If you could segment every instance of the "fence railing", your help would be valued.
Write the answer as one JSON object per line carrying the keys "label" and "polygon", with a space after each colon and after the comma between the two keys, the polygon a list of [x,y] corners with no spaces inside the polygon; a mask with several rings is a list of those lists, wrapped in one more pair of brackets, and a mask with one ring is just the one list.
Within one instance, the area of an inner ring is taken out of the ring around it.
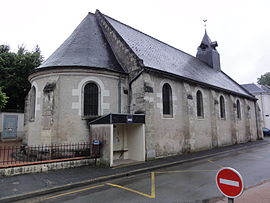
{"label": "fence railing", "polygon": [[70,159],[81,158],[98,158],[100,155],[100,145],[96,146],[92,146],[91,143],[76,143],[72,144],[62,144],[44,145],[26,146],[28,145],[14,146],[6,146],[0,147],[0,167],[4,167],[8,165],[28,163],[50,161],[58,161]]}

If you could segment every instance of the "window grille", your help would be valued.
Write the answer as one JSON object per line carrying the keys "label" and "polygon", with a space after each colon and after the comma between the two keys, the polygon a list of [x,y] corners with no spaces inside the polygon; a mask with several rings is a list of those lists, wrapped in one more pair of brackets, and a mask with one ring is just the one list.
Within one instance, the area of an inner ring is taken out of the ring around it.
{"label": "window grille", "polygon": [[98,107],[99,99],[98,86],[94,83],[89,83],[85,85],[84,90],[84,116],[97,116],[98,114]]}

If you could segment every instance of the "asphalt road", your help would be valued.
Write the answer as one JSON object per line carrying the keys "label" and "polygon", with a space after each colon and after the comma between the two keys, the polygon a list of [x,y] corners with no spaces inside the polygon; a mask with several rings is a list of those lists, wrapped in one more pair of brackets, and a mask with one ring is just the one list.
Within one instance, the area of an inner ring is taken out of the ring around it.
{"label": "asphalt road", "polygon": [[222,196],[218,190],[215,181],[215,176],[218,170],[222,167],[232,167],[239,171],[245,181],[245,189],[258,184],[270,179],[270,149],[269,145],[264,145],[257,148],[247,149],[216,156],[209,159],[204,159],[197,161],[192,161],[175,166],[161,169],[147,173],[118,179],[94,185],[83,187],[35,198],[19,201],[17,203],[28,202],[26,203],[42,202],[46,203],[61,202],[69,203],[110,202],[159,202],[203,202],[207,200],[212,200]]}

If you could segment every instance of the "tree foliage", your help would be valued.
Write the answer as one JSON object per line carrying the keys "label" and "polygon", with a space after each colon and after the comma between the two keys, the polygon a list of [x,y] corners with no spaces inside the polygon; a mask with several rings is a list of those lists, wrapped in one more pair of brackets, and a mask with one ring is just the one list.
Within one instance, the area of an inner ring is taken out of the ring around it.
{"label": "tree foliage", "polygon": [[257,83],[261,85],[269,85],[270,87],[270,72],[268,72],[263,75],[261,75],[261,77],[257,79]]}
{"label": "tree foliage", "polygon": [[3,93],[0,87],[0,110],[4,108],[8,100],[8,98],[4,92]]}
{"label": "tree foliage", "polygon": [[17,52],[11,52],[9,45],[0,45],[0,87],[2,87],[2,91],[5,92],[9,99],[4,109],[9,109],[24,110],[24,104],[25,98],[30,88],[30,84],[28,81],[28,77],[32,70],[33,71],[35,67],[39,66],[43,60],[40,49],[37,45],[33,51],[27,51],[24,46],[20,46]]}

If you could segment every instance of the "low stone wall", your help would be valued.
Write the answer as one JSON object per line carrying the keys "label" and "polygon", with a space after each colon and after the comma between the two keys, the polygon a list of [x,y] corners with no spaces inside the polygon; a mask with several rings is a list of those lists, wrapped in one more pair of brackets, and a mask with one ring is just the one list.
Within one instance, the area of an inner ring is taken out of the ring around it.
{"label": "low stone wall", "polygon": [[35,173],[48,172],[48,171],[61,169],[78,167],[82,166],[85,166],[96,163],[94,159],[81,159],[79,160],[73,160],[61,162],[46,163],[40,164],[30,165],[18,166],[6,168],[1,168],[0,171],[0,176],[9,176],[20,175],[24,174]]}

